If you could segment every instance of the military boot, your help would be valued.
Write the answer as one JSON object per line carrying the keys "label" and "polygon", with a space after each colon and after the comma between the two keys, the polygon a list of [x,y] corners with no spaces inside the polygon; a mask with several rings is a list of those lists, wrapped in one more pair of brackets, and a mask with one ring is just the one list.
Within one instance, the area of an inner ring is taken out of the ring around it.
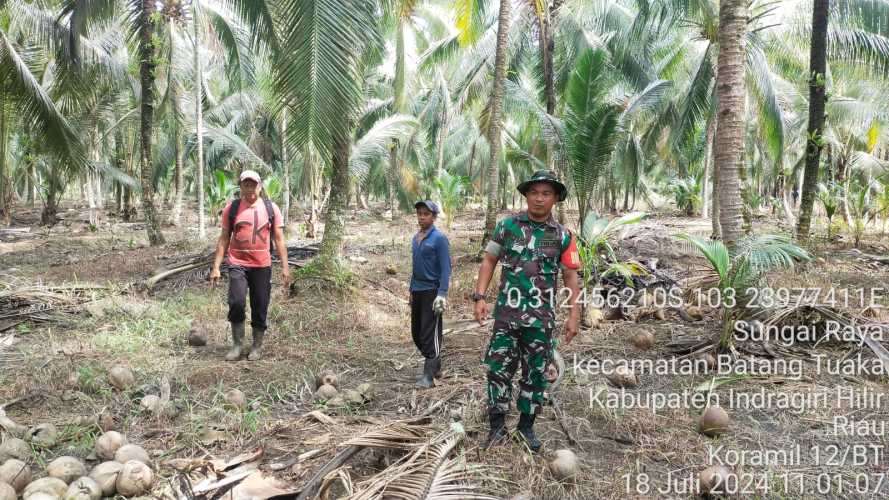
{"label": "military boot", "polygon": [[486,442],[484,448],[485,449],[501,444],[505,441],[507,434],[505,422],[505,414],[501,413],[489,413],[489,426],[490,424],[489,434]]}
{"label": "military boot", "polygon": [[253,341],[250,352],[248,356],[248,360],[253,361],[257,361],[261,359],[262,355],[261,351],[262,347],[263,339],[265,334],[265,330],[259,329],[253,329]]}
{"label": "military boot", "polygon": [[235,361],[239,359],[241,355],[242,344],[245,334],[245,323],[243,322],[236,323],[232,321],[231,326],[233,345],[230,351],[226,354],[225,359],[229,361]]}
{"label": "military boot", "polygon": [[424,358],[424,363],[423,374],[421,378],[416,382],[416,387],[421,388],[430,388],[434,386],[434,360],[429,358]]}
{"label": "military boot", "polygon": [[518,436],[520,441],[524,442],[533,453],[540,451],[541,443],[536,436],[533,429],[534,420],[536,416],[532,414],[521,413],[517,428]]}

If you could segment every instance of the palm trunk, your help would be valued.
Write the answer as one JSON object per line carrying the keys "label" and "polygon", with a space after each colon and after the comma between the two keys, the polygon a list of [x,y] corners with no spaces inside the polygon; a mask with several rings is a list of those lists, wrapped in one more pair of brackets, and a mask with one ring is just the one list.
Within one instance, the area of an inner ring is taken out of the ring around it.
{"label": "palm trunk", "polygon": [[497,205],[499,189],[499,163],[501,124],[501,111],[503,92],[503,83],[505,79],[508,33],[510,18],[510,0],[500,0],[497,40],[495,59],[495,70],[492,94],[490,101],[490,120],[488,134],[488,139],[490,146],[490,153],[488,169],[487,203],[485,221],[485,228],[480,251],[484,250],[496,224],[497,216]]}
{"label": "palm trunk", "polygon": [[398,147],[398,140],[394,140],[390,147],[389,168],[387,177],[388,181],[387,204],[387,208],[390,213],[390,219],[394,219],[396,215],[396,207],[395,202],[397,186],[397,180],[399,176],[398,169],[398,159],[397,155]]}
{"label": "palm trunk", "polygon": [[9,134],[8,119],[6,112],[6,100],[4,95],[0,93],[0,223],[5,226],[9,226],[11,222],[13,194],[12,180],[9,174],[8,153],[8,138]]}
{"label": "palm trunk", "polygon": [[349,192],[349,171],[350,141],[348,136],[334,138],[334,144],[330,198],[328,204],[323,237],[319,253],[319,261],[323,267],[335,267],[339,263],[342,251],[345,225],[345,215]]}
{"label": "palm trunk", "polygon": [[718,102],[717,109],[717,133],[715,147],[715,162],[718,166],[719,214],[719,222],[722,238],[729,249],[733,250],[736,242],[741,236],[741,216],[740,169],[743,168],[745,99],[745,43],[746,39],[747,5],[746,0],[724,0],[720,3],[718,40],[719,44],[718,67],[716,89]]}
{"label": "palm trunk", "polygon": [[29,198],[29,203],[31,207],[34,207],[39,196],[38,193],[38,187],[40,182],[38,176],[36,165],[33,161],[30,163],[29,170],[30,187]]}
{"label": "palm trunk", "polygon": [[164,240],[160,227],[160,222],[156,211],[152,178],[153,168],[151,155],[153,124],[155,67],[153,38],[155,33],[155,22],[153,18],[156,8],[156,2],[152,0],[142,0],[142,7],[139,20],[140,26],[140,43],[139,47],[140,61],[141,104],[140,131],[141,152],[140,156],[142,197],[143,210],[145,215],[146,228],[150,245],[155,246],[163,244]]}
{"label": "palm trunk", "polygon": [[175,196],[172,220],[173,225],[179,226],[181,222],[181,217],[184,193],[183,168],[183,152],[182,135],[178,125],[175,131],[174,153],[175,157],[174,184],[174,190]]}
{"label": "palm trunk", "polygon": [[797,239],[804,240],[808,238],[811,226],[812,213],[817,189],[821,150],[823,146],[822,132],[825,119],[826,89],[826,64],[829,0],[814,0],[812,22],[812,34],[810,52],[809,109],[805,170],[802,190],[800,212],[797,230]]}
{"label": "palm trunk", "polygon": [[[405,105],[406,67],[405,26],[405,19],[400,16],[397,22],[396,31],[396,39],[395,76],[393,84],[393,108],[396,113],[402,113]],[[388,188],[387,207],[390,213],[390,217],[394,219],[396,215],[396,193],[398,182],[400,176],[398,156],[399,144],[398,140],[393,140],[390,149],[390,157],[388,177]]]}
{"label": "palm trunk", "polygon": [[281,141],[281,154],[284,180],[283,181],[283,216],[285,228],[289,221],[291,202],[290,169],[290,162],[286,138],[287,130],[287,112],[286,107],[282,110]]}
{"label": "palm trunk", "polygon": [[712,159],[713,155],[713,141],[715,140],[716,126],[716,122],[715,117],[710,119],[707,128],[705,143],[704,171],[702,181],[702,211],[701,215],[703,219],[707,219],[710,212],[708,202],[710,198],[708,195],[708,185],[710,180],[711,170],[713,163]]}
{"label": "palm trunk", "polygon": [[202,87],[203,83],[202,68],[199,57],[199,49],[198,12],[196,8],[193,17],[194,58],[195,84],[195,105],[196,127],[197,159],[196,169],[197,187],[198,216],[199,224],[199,238],[206,238],[206,223],[204,187],[204,167],[203,144]]}

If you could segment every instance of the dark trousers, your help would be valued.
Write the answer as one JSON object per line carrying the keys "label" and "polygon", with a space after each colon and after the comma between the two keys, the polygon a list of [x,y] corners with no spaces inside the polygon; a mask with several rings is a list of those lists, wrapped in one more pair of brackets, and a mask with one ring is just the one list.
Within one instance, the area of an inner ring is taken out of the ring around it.
{"label": "dark trousers", "polygon": [[411,292],[412,301],[411,310],[411,317],[412,335],[415,345],[425,358],[436,358],[440,356],[443,337],[443,323],[441,315],[434,314],[432,305],[437,295],[437,290]]}
{"label": "dark trousers", "polygon": [[229,267],[228,321],[235,323],[241,323],[245,321],[246,297],[249,289],[251,316],[251,325],[254,330],[267,330],[266,322],[271,290],[271,267],[257,268],[251,268],[239,266]]}

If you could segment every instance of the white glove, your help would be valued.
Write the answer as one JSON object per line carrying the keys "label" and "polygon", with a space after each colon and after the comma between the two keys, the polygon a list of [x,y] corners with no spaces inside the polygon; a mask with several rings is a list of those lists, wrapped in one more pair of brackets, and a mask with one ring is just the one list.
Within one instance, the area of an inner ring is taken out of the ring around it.
{"label": "white glove", "polygon": [[432,307],[435,314],[442,314],[447,307],[447,299],[442,296],[437,296],[434,300]]}

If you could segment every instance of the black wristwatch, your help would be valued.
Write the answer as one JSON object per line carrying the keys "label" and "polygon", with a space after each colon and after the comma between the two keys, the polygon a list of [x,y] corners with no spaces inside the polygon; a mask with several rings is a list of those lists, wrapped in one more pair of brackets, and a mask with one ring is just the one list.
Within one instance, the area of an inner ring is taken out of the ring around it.
{"label": "black wristwatch", "polygon": [[477,292],[473,292],[470,297],[473,301],[485,300],[486,299],[485,295]]}

